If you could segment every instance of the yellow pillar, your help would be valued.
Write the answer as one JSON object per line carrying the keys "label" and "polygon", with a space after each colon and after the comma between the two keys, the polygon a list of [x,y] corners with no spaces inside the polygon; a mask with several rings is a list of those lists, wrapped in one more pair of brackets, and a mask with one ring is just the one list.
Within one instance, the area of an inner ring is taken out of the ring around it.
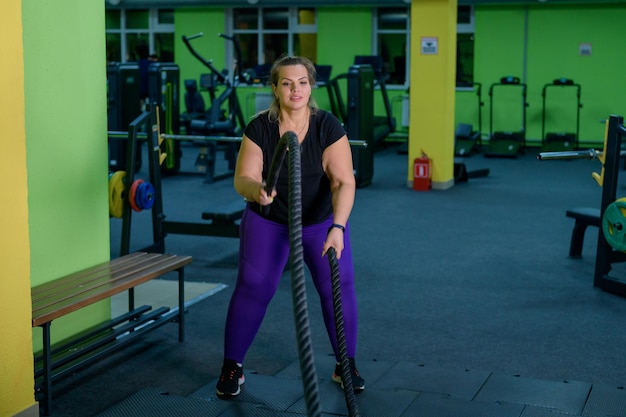
{"label": "yellow pillar", "polygon": [[410,114],[409,131],[408,187],[413,185],[413,159],[420,157],[423,150],[432,161],[432,189],[446,190],[454,185],[454,132],[456,55],[457,0],[413,0],[411,8]]}
{"label": "yellow pillar", "polygon": [[0,156],[0,180],[2,215],[0,219],[0,241],[2,289],[0,293],[0,333],[2,340],[0,344],[0,416],[27,415],[38,415],[38,406],[34,398],[32,340],[31,336],[30,257],[29,240],[25,118],[24,69],[22,35],[22,0],[4,0],[0,17],[0,53],[5,63],[0,81],[0,118],[2,122],[3,135]]}

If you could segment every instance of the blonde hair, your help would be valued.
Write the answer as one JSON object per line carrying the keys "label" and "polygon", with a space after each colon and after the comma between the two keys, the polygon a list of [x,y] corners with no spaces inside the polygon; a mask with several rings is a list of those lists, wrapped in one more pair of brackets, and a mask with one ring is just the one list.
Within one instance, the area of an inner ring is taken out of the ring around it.
{"label": "blonde hair", "polygon": [[[271,85],[277,87],[279,79],[279,72],[282,67],[300,65],[304,66],[307,70],[309,83],[313,89],[316,85],[316,79],[317,75],[315,67],[311,60],[307,58],[298,56],[290,56],[284,55],[275,61],[270,70],[270,81]],[[276,95],[273,95],[273,99],[268,111],[268,116],[269,120],[274,122],[279,120],[280,116],[280,103]],[[308,105],[313,115],[319,107],[313,97],[310,96],[308,103]]]}

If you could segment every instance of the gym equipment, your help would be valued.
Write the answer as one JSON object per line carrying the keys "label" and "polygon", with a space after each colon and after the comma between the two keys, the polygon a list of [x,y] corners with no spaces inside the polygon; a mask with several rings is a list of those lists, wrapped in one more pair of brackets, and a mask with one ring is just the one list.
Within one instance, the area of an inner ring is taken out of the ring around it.
{"label": "gym equipment", "polygon": [[110,176],[108,185],[109,197],[109,215],[116,218],[122,218],[124,210],[124,205],[126,201],[126,194],[125,185],[126,171],[117,171]]}
{"label": "gym equipment", "polygon": [[[173,134],[180,134],[179,78],[180,80],[178,64],[165,62],[151,62],[148,68],[148,74],[149,102],[159,107],[159,118],[165,122],[160,125],[164,133]],[[162,171],[167,174],[180,171],[180,161],[182,154],[179,143],[168,139],[164,141],[165,152],[167,156],[165,162],[161,167]]]}
{"label": "gym equipment", "polygon": [[[624,120],[622,116],[611,115],[605,122],[604,148],[602,152],[591,149],[586,151],[545,152],[538,155],[538,160],[571,159],[597,159],[603,164],[600,174],[593,172],[592,177],[602,188],[602,193],[599,214],[600,223],[596,255],[593,285],[605,291],[626,298],[626,281],[611,275],[612,265],[614,264],[626,262],[626,245],[623,235],[623,226],[626,222],[626,199],[622,198],[616,201],[616,192],[618,184],[620,168],[619,164],[620,158],[625,152],[621,150],[621,144],[626,134],[626,129],[623,125]],[[589,215],[587,220],[589,224],[598,225],[598,221],[593,214],[597,209],[590,208],[586,210]],[[581,220],[583,216],[578,216],[577,223]],[[575,242],[573,240],[570,249],[570,253]],[[573,239],[581,235],[573,235]],[[581,208],[576,211],[582,213]],[[582,225],[583,232],[586,225]]]}
{"label": "gym equipment", "polygon": [[[109,63],[107,67],[107,114],[108,130],[121,130],[127,127],[131,122],[141,111],[140,82],[140,76],[138,63]],[[109,142],[109,171],[116,171],[125,169],[127,165],[126,156],[127,141],[123,139]],[[138,172],[141,167],[142,154],[139,149],[135,155],[135,165]]]}
{"label": "gym equipment", "polygon": [[[519,77],[508,76],[500,79],[500,82],[492,84],[489,89],[490,103],[490,137],[488,146],[484,156],[489,157],[505,157],[514,158],[523,151],[525,144],[526,116],[526,109],[528,105],[526,98],[527,87],[525,83],[521,83]],[[505,130],[494,131],[494,94],[496,90],[502,90],[502,88],[512,89],[514,88],[519,90],[521,94],[521,127],[519,131]]]}
{"label": "gym equipment", "polygon": [[134,181],[130,188],[129,193],[129,203],[131,207],[134,211],[138,212],[152,208],[154,201],[154,192],[155,194],[154,186],[150,183],[140,179]]}
{"label": "gym equipment", "polygon": [[[308,316],[302,244],[302,232],[301,213],[302,209],[301,194],[301,159],[300,146],[297,135],[290,131],[281,136],[274,154],[268,175],[266,189],[270,194],[275,186],[282,163],[289,147],[288,171],[289,175],[289,193],[288,197],[289,205],[290,266],[292,281],[292,292],[296,329],[297,343],[301,369],[305,403],[309,416],[321,416],[319,392],[311,340]],[[269,210],[271,206],[264,206]]]}
{"label": "gym equipment", "polygon": [[[292,280],[292,293],[296,326],[296,332],[305,402],[309,416],[321,416],[319,393],[312,348],[309,325],[302,246],[301,201],[301,161],[300,146],[297,135],[289,130],[281,137],[272,159],[265,188],[268,193],[272,192],[276,185],[281,167],[287,153],[287,146],[290,150],[288,163],[289,185],[289,225],[290,247],[290,265]],[[343,315],[341,301],[340,280],[335,248],[330,248],[327,254],[331,271],[331,277],[333,300],[338,346],[342,370],[342,380],[344,384],[344,392],[351,417],[359,417],[355,399],[346,347]],[[268,212],[271,206],[263,206],[263,211]]]}
{"label": "gym equipment", "polygon": [[478,102],[477,111],[477,118],[478,128],[475,132],[471,124],[462,123],[458,124],[455,133],[455,155],[460,156],[468,156],[480,150],[482,143],[481,144],[482,126],[482,108],[485,104],[482,100],[482,83],[472,83],[473,90],[466,90],[476,92]]}
{"label": "gym equipment", "polygon": [[[549,84],[545,84],[541,91],[541,95],[543,103],[541,114],[541,141],[542,151],[546,152],[557,151],[564,151],[576,149],[578,146],[578,134],[580,126],[580,110],[583,106],[580,102],[580,85],[567,78],[557,78]],[[553,92],[555,87],[561,89],[569,87],[574,88],[576,92],[576,128],[574,132],[550,132],[546,133],[546,119],[547,111],[546,100],[551,87]]]}
{"label": "gym equipment", "polygon": [[[374,115],[374,106],[372,97],[372,107],[370,115],[366,117],[372,118],[373,139],[370,145],[374,151],[380,146],[389,135],[395,132],[396,126],[396,122],[392,112],[391,106],[386,87],[386,80],[389,76],[383,73],[382,68],[382,57],[378,56],[356,56],[354,62],[354,66],[370,66],[373,71],[373,81],[372,92],[377,85],[380,91],[385,111],[385,116],[380,116]],[[351,91],[347,86],[347,101],[343,100],[342,88],[345,84],[349,85],[350,69],[348,72],[327,80],[324,84],[328,93],[331,112],[343,122],[347,126],[350,117],[349,113],[350,107],[359,104],[353,96],[354,91]]]}
{"label": "gym equipment", "polygon": [[349,417],[358,417],[359,413],[355,397],[354,387],[352,383],[352,379],[349,360],[347,352],[341,296],[341,285],[338,262],[335,249],[336,248],[330,247],[327,252],[331,273],[331,280],[336,331],[337,337],[339,354],[342,373],[342,382],[344,390],[344,394],[349,413]]}
{"label": "gym equipment", "polygon": [[605,238],[610,246],[617,250],[624,252],[626,251],[626,198],[620,198],[607,206],[602,217],[602,230]]}
{"label": "gym equipment", "polygon": [[375,139],[374,135],[373,102],[373,85],[374,73],[371,65],[354,65],[349,68],[347,76],[348,88],[348,97],[347,120],[345,124],[346,131],[349,138],[359,138],[367,143],[367,147],[354,149],[352,153],[353,165],[357,187],[364,187],[371,184],[373,178],[374,168],[374,156],[373,158]]}
{"label": "gym equipment", "polygon": [[[165,238],[167,234],[180,234],[239,238],[239,226],[237,222],[241,218],[246,204],[240,199],[211,211],[202,212],[201,217],[205,222],[185,222],[169,220],[163,211],[161,184],[161,171],[160,166],[166,157],[160,146],[166,139],[179,140],[199,140],[210,141],[214,140],[229,141],[235,144],[240,143],[242,137],[219,137],[180,135],[170,135],[161,133],[159,113],[156,106],[150,106],[130,123],[128,132],[109,132],[109,136],[118,138],[127,135],[129,146],[129,152],[134,152],[136,144],[139,140],[146,140],[148,149],[149,173],[149,181],[154,189],[151,200],[153,243],[138,251],[165,253]],[[122,216],[122,229],[120,251],[120,256],[130,253],[130,231],[132,219],[132,210],[125,210]],[[359,148],[365,148],[368,144],[363,141],[352,140],[349,145]],[[128,188],[135,182],[131,175],[127,175],[126,180]],[[126,172],[133,172],[134,166],[129,166]]]}
{"label": "gym equipment", "polygon": [[354,65],[371,65],[374,71],[374,82],[381,94],[383,105],[385,109],[385,113],[381,116],[374,114],[374,144],[383,144],[386,138],[396,130],[396,121],[393,115],[391,105],[386,86],[387,81],[391,76],[383,71],[383,58],[379,55],[357,55],[354,59]]}
{"label": "gym equipment", "polygon": [[[204,107],[204,101],[192,82],[185,81],[187,90],[186,101],[188,105],[185,117],[186,133],[192,135],[217,136],[241,136],[246,124],[239,101],[236,89],[240,82],[245,81],[239,65],[242,61],[240,45],[237,38],[219,34],[225,40],[233,42],[235,53],[235,69],[231,80],[228,76],[228,71],[220,71],[208,60],[201,56],[193,47],[190,41],[203,36],[203,32],[190,36],[182,36],[182,40],[191,54],[210,70],[210,74],[206,74],[201,77],[201,85],[207,89],[211,100],[210,107],[206,109],[199,107]],[[215,160],[218,149],[224,151],[228,166],[227,172],[216,176],[211,169],[202,170],[207,174],[207,183],[230,176],[234,171],[238,149],[237,144],[230,142],[210,141],[197,160],[197,165],[201,167],[207,167],[206,160]],[[217,85],[222,85],[226,88],[218,96],[216,92]],[[197,113],[202,113],[198,118]]]}
{"label": "gym equipment", "polygon": [[[544,85],[542,91],[542,151],[564,151],[578,148],[580,116],[580,109],[582,105],[580,101],[581,93],[581,86],[570,79],[564,78],[554,79],[552,83]],[[574,132],[552,132],[546,133],[546,123],[547,105],[546,107],[547,92],[551,89],[557,88],[561,89],[566,88],[574,88],[576,92],[576,126]]]}

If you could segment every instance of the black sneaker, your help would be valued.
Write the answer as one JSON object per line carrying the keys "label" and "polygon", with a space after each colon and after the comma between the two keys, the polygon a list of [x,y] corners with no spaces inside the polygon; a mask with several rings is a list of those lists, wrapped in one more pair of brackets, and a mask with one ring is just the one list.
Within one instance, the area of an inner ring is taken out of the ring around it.
{"label": "black sneaker", "polygon": [[239,394],[241,390],[240,387],[245,381],[245,379],[242,366],[238,365],[235,360],[225,359],[222,368],[221,375],[217,383],[216,392],[218,396],[229,397],[235,396]]}
{"label": "black sneaker", "polygon": [[[351,372],[351,376],[353,389],[355,393],[359,393],[365,389],[365,380],[361,377],[359,372],[356,367],[354,358],[349,358],[349,363]],[[343,390],[344,387],[342,379],[342,373],[341,364],[337,362],[335,369],[332,379],[336,382],[340,384]]]}

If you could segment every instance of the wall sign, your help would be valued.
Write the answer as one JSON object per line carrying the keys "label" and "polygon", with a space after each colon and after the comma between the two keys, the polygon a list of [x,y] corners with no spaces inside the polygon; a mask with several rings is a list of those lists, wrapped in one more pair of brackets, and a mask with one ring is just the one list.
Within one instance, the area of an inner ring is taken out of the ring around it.
{"label": "wall sign", "polygon": [[592,54],[592,44],[590,43],[580,43],[579,46],[579,55],[582,56],[591,56]]}
{"label": "wall sign", "polygon": [[438,55],[438,37],[421,37],[421,55]]}

